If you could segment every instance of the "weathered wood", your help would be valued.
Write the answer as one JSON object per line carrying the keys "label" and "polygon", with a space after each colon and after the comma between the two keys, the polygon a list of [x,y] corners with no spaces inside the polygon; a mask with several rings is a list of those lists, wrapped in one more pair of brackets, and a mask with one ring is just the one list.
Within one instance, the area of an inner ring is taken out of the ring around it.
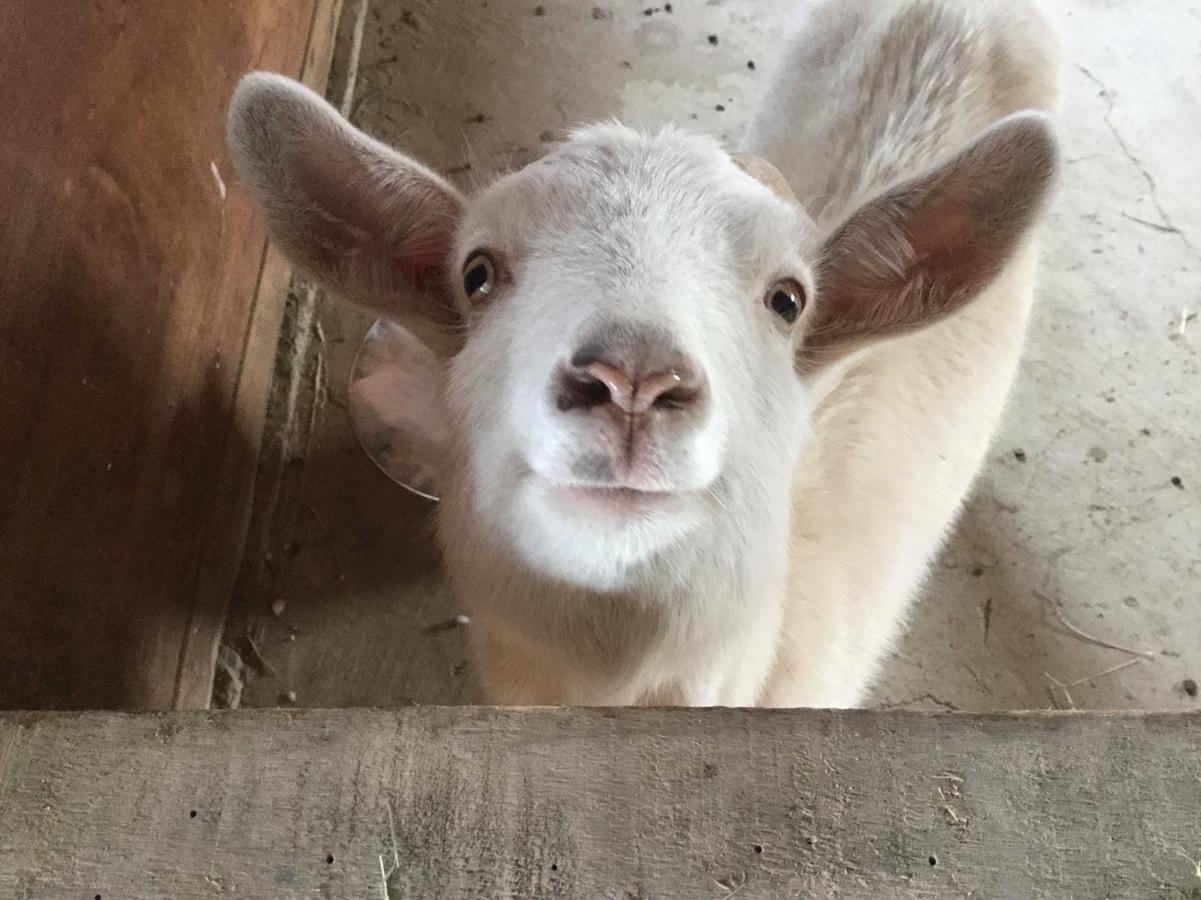
{"label": "weathered wood", "polygon": [[[172,706],[178,709],[201,709],[209,707],[217,652],[245,544],[245,538],[251,515],[260,440],[275,370],[273,365],[292,271],[282,252],[273,244],[268,244],[256,284],[233,411],[237,421],[245,423],[255,451],[254,466],[247,463],[236,448],[226,454],[218,483],[234,485],[235,489],[223,494],[230,506],[216,517],[218,522],[233,522],[237,525],[211,535],[215,542],[214,566],[202,568],[193,620],[212,624],[208,627],[189,630],[181,653]],[[343,0],[313,0],[311,26],[307,47],[297,78],[320,93],[329,79]]]}
{"label": "weathered wood", "polygon": [[1038,714],[984,716],[808,711],[512,710],[416,707],[397,712],[255,712],[142,715],[0,714],[0,896],[7,898],[181,898],[227,896],[262,898],[682,898],[888,897],[1102,898],[1201,897],[1201,880],[1191,859],[1201,855],[1201,715]]}
{"label": "weathered wood", "polygon": [[235,181],[225,148],[224,111],[237,78],[250,67],[270,68],[324,83],[340,0],[251,0],[221,4],[112,0],[102,3],[21,2],[0,4],[0,172],[0,462],[0,707],[162,707],[206,704],[217,641],[244,539],[282,295],[279,260],[266,256],[263,224]]}

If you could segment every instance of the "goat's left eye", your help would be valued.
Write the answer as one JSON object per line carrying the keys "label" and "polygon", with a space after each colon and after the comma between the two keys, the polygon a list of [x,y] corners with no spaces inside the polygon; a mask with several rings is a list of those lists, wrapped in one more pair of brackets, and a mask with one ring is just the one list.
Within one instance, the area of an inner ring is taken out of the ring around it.
{"label": "goat's left eye", "polygon": [[796,322],[805,306],[806,298],[804,289],[795,279],[784,279],[774,284],[768,292],[765,299],[768,307],[785,322],[790,325]]}

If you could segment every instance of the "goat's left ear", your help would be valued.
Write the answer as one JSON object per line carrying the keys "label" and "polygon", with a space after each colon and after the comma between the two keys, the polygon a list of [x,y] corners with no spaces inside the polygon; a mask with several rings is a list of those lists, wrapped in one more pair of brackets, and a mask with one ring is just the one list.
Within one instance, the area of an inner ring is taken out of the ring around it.
{"label": "goat's left ear", "polygon": [[1026,111],[1003,119],[963,152],[924,175],[893,188],[854,212],[825,242],[817,268],[817,294],[812,319],[798,353],[798,370],[809,373],[867,343],[927,326],[959,310],[990,284],[1025,241],[1051,195],[1059,170],[1057,141],[1047,115]]}

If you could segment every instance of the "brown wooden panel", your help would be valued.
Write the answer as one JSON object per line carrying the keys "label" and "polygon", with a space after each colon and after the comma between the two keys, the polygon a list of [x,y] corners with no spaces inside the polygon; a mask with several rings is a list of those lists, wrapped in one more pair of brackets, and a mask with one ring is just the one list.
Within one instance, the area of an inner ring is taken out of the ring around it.
{"label": "brown wooden panel", "polygon": [[[224,145],[224,111],[237,77],[256,66],[300,75],[315,48],[326,61],[338,3],[331,0],[165,3],[149,0],[66,3],[19,0],[0,5],[0,230],[0,628],[0,707],[165,707],[207,695],[203,658],[213,653],[244,532],[274,331],[278,321],[278,273],[260,286],[266,255],[262,226],[235,181]],[[325,79],[325,63],[308,61],[309,79]]]}
{"label": "brown wooden panel", "polygon": [[509,710],[415,707],[400,712],[296,711],[156,716],[0,714],[0,896],[7,898],[317,898],[662,898],[668,900],[823,898],[1200,898],[1201,715],[1040,714],[999,716],[803,711],[683,710]]}

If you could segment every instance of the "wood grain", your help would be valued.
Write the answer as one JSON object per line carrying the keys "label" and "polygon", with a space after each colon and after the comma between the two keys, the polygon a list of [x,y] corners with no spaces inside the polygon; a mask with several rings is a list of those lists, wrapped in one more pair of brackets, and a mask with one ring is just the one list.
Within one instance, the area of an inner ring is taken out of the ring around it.
{"label": "wood grain", "polygon": [[170,4],[134,0],[99,3],[16,3],[0,5],[0,108],[6,111],[0,146],[0,213],[4,234],[0,253],[0,520],[0,707],[164,707],[207,703],[212,662],[245,531],[282,292],[279,261],[267,255],[263,227],[234,178],[224,145],[224,111],[237,78],[250,67],[270,68],[324,84],[339,0]]}
{"label": "wood grain", "polygon": [[[181,653],[172,706],[177,709],[204,709],[210,704],[216,655],[241,562],[251,514],[261,441],[275,369],[274,364],[291,273],[290,265],[275,244],[267,244],[255,290],[234,409],[236,420],[245,424],[245,432],[253,435],[254,464],[246,464],[237,450],[226,454],[219,483],[236,483],[238,488],[225,494],[233,504],[217,515],[217,520],[237,523],[233,528],[211,528],[208,557],[213,560],[213,567],[203,567],[192,619],[212,623],[209,627],[188,630]],[[303,63],[296,77],[320,93],[329,79],[343,0],[314,0],[311,27]]]}
{"label": "wood grain", "polygon": [[1188,857],[1201,856],[1201,716],[1052,714],[979,716],[815,711],[513,710],[416,707],[397,712],[258,711],[147,715],[0,714],[0,896],[7,898],[315,897],[336,898],[716,898],[855,897],[1136,898],[1201,896],[1201,881]]}

